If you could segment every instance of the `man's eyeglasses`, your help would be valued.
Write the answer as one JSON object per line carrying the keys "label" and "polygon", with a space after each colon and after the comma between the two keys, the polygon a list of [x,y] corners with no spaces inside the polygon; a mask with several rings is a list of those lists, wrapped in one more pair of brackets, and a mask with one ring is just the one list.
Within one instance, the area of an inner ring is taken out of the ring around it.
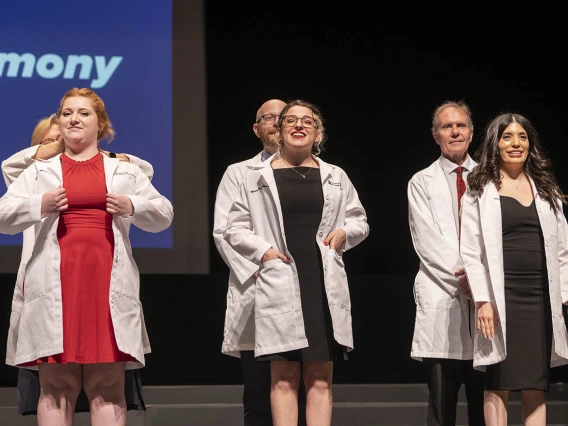
{"label": "man's eyeglasses", "polygon": [[39,143],[41,145],[45,145],[54,142],[59,141],[61,139],[61,135],[59,135],[55,138],[47,138],[43,140]]}
{"label": "man's eyeglasses", "polygon": [[268,124],[274,124],[274,122],[278,119],[279,115],[269,114],[265,114],[259,118],[257,122],[258,125],[261,121],[263,121]]}
{"label": "man's eyeglasses", "polygon": [[314,118],[306,116],[299,117],[295,115],[287,115],[283,117],[283,125],[287,127],[292,127],[296,125],[299,119],[304,127],[307,128],[317,128],[318,124]]}

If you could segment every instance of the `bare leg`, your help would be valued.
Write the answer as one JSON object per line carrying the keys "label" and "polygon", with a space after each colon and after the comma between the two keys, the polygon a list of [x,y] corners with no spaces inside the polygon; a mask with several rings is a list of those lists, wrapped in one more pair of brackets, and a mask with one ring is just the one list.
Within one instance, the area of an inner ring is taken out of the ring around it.
{"label": "bare leg", "polygon": [[521,393],[521,408],[523,424],[526,426],[546,426],[546,409],[544,391],[528,390],[523,390]]}
{"label": "bare leg", "polygon": [[324,362],[305,362],[303,365],[303,371],[304,383],[306,391],[306,422],[308,426],[330,426],[332,415],[332,391],[333,361],[326,361]]}
{"label": "bare leg", "polygon": [[72,426],[74,417],[75,404],[81,388],[81,366],[77,364],[56,364],[40,363],[38,367],[40,386],[41,390],[38,404],[37,415],[38,426]]}
{"label": "bare leg", "polygon": [[100,363],[83,365],[83,387],[89,400],[92,426],[126,426],[127,408],[124,391],[125,364],[122,362],[112,362],[110,363]]}
{"label": "bare leg", "polygon": [[273,422],[273,426],[297,426],[298,422],[298,391],[301,373],[300,370],[300,363],[295,361],[271,361],[271,403]]}
{"label": "bare leg", "polygon": [[484,411],[486,426],[507,426],[507,408],[509,391],[484,391]]}

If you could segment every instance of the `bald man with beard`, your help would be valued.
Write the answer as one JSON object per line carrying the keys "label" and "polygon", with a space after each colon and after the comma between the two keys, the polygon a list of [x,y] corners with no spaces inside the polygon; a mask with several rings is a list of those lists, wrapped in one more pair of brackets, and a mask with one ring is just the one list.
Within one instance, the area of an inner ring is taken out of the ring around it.
{"label": "bald man with beard", "polygon": [[[270,404],[271,379],[270,374],[270,363],[257,361],[254,356],[254,294],[258,266],[236,253],[223,238],[227,222],[228,213],[246,172],[255,165],[267,159],[278,151],[278,141],[275,125],[286,102],[278,99],[270,99],[263,103],[256,113],[256,120],[253,125],[253,131],[262,143],[264,149],[251,159],[229,165],[222,178],[217,191],[214,212],[214,225],[213,236],[217,250],[230,270],[222,352],[227,355],[240,358],[244,384],[243,396],[244,426],[273,426]],[[298,398],[303,409],[298,412],[305,412],[305,398]],[[305,416],[300,416],[299,425],[305,425]]]}

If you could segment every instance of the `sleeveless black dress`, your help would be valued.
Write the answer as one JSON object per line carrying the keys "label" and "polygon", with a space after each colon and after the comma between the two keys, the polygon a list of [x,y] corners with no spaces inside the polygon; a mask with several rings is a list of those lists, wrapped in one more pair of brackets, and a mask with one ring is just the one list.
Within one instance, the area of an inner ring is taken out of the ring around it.
{"label": "sleeveless black dress", "polygon": [[486,390],[507,390],[511,391],[530,390],[548,391],[549,387],[552,340],[552,322],[544,242],[534,200],[528,207],[523,206],[513,197],[501,196],[503,247],[503,260],[505,281],[506,341],[507,357],[500,363],[487,366],[485,384]]}
{"label": "sleeveless black dress", "polygon": [[320,168],[296,167],[277,169],[273,171],[280,201],[287,245],[293,261],[296,265],[299,279],[302,310],[306,335],[309,346],[303,349],[260,356],[256,359],[263,361],[307,361],[312,362],[333,361],[339,358],[344,359],[346,352],[334,339],[331,317],[324,285],[322,260],[316,237],[321,220],[324,201],[320,172]]}

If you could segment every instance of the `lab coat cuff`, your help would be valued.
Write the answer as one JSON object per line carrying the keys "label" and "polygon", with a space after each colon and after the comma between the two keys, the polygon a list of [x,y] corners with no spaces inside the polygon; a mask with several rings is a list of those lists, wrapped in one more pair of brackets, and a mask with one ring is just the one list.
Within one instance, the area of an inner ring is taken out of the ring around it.
{"label": "lab coat cuff", "polygon": [[43,194],[31,195],[28,200],[29,204],[29,208],[30,220],[32,222],[40,222],[42,218],[41,209],[42,200]]}
{"label": "lab coat cuff", "polygon": [[266,242],[260,244],[258,249],[254,252],[254,256],[255,262],[259,266],[262,262],[262,258],[268,249],[269,249],[273,247],[270,243]]}

